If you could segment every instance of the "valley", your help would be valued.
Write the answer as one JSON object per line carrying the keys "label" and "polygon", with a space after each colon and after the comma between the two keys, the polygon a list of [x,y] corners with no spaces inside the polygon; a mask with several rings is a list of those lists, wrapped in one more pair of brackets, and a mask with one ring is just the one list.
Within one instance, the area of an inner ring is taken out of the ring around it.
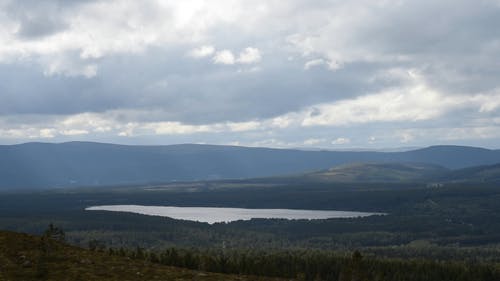
{"label": "valley", "polygon": [[[427,266],[444,271],[451,278],[467,275],[469,264],[478,264],[484,274],[495,274],[500,265],[500,196],[498,165],[469,166],[458,169],[417,162],[358,162],[291,174],[239,179],[200,180],[141,184],[137,183],[74,187],[5,189],[0,191],[0,229],[42,236],[49,223],[64,229],[66,242],[76,247],[106,249],[112,252],[123,251],[124,255],[134,258],[138,248],[150,257],[165,255],[162,264],[216,272],[309,280],[318,274],[327,280],[338,280],[343,268],[349,268],[354,253],[360,253],[373,268],[370,276],[388,273],[386,267],[401,264],[410,273],[417,267]],[[268,263],[275,263],[277,259],[309,264],[302,256],[314,261],[314,269],[301,269],[291,273],[277,265],[262,271],[240,268],[242,260],[259,260],[272,255]],[[297,214],[308,210],[329,215],[313,219]],[[155,206],[177,212],[182,215],[166,215],[153,208],[146,212],[146,206]],[[330,273],[320,265],[327,260],[341,266]],[[111,212],[116,206],[140,208],[140,211]],[[286,211],[293,215],[270,216],[278,210]],[[229,256],[227,267],[215,265]],[[339,211],[353,216],[334,217]],[[213,267],[207,267],[206,263],[212,259]],[[440,263],[441,268],[427,263]],[[182,254],[175,259],[171,253]],[[359,214],[376,214],[369,216],[359,216]],[[203,215],[207,220],[199,219]]]}

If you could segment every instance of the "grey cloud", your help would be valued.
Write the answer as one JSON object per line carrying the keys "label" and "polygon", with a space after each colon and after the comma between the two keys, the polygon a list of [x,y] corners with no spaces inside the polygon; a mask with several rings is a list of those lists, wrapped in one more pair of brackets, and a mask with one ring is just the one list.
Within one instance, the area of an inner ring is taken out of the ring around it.
{"label": "grey cloud", "polygon": [[[459,93],[469,93],[490,90],[499,86],[495,79],[500,73],[498,60],[493,58],[500,54],[500,30],[495,27],[500,25],[500,7],[496,1],[409,1],[387,2],[380,4],[368,1],[369,8],[364,15],[365,19],[358,20],[345,31],[348,35],[342,35],[347,53],[349,57],[349,46],[361,54],[353,60],[364,60],[364,56],[380,59],[388,58],[385,65],[380,65],[381,69],[397,66],[420,68],[431,85],[450,94]],[[337,38],[333,32],[339,30],[333,29],[329,32],[327,27],[317,35],[335,47]],[[362,9],[360,2],[355,1],[348,3],[356,8]],[[396,57],[402,57],[400,62]],[[332,18],[334,25],[336,19]]]}
{"label": "grey cloud", "polygon": [[5,11],[11,20],[19,24],[17,35],[24,39],[30,39],[35,40],[38,38],[51,35],[63,31],[68,27],[68,23],[64,19],[65,12],[68,6],[72,7],[78,4],[79,1],[31,1],[24,0],[20,1],[12,1],[5,7]]}
{"label": "grey cloud", "polygon": [[31,16],[27,15],[23,15],[19,31],[16,33],[20,36],[24,38],[31,38],[35,39],[41,37],[50,35],[61,31],[65,29],[67,25],[66,23],[59,22],[52,18],[48,17]]}
{"label": "grey cloud", "polygon": [[169,50],[156,49],[151,51],[146,55],[130,56],[118,56],[102,59],[99,69],[99,75],[91,79],[58,75],[48,77],[43,75],[38,68],[26,67],[0,66],[2,92],[9,98],[7,102],[0,104],[0,112],[5,115],[18,113],[29,114],[74,114],[84,112],[101,112],[120,108],[135,109],[162,109],[165,115],[147,117],[152,118],[199,124],[226,121],[242,121],[259,118],[269,118],[302,108],[317,103],[348,97],[354,93],[378,86],[360,82],[358,76],[371,68],[361,65],[348,66],[334,75],[330,71],[320,70],[304,71],[300,62],[287,62],[286,57],[266,58],[258,72],[238,73],[239,66],[228,67],[213,65],[209,59],[203,61],[193,60],[183,55],[185,49]]}
{"label": "grey cloud", "polygon": [[[295,112],[321,104],[350,99],[395,89],[406,89],[409,82],[406,72],[415,71],[422,77],[422,83],[443,95],[489,95],[499,89],[500,61],[500,5],[492,1],[377,1],[364,0],[360,1],[262,1],[269,8],[263,12],[254,8],[257,4],[247,6],[247,16],[233,21],[222,19],[214,24],[190,30],[191,22],[184,23],[188,31],[174,31],[174,10],[163,13],[153,2],[147,2],[134,23],[151,37],[134,37],[129,42],[126,36],[132,27],[113,23],[106,26],[111,37],[105,44],[72,45],[66,49],[47,54],[45,49],[5,62],[0,61],[0,116],[5,119],[35,114],[49,123],[61,117],[87,112],[122,112],[113,118],[122,123],[137,122],[177,121],[186,124],[207,124],[267,119]],[[281,129],[268,132],[226,133],[222,135],[205,133],[177,136],[134,136],[133,141],[211,142],[222,143],[237,141],[243,144],[257,143],[262,140],[273,139],[295,146],[307,139],[326,139],[349,138],[352,146],[370,146],[369,137],[374,136],[387,145],[400,143],[396,133],[384,137],[384,132],[395,132],[407,129],[427,131],[438,128],[457,128],[468,120],[497,118],[499,109],[482,113],[476,108],[459,108],[433,119],[414,122],[378,122],[341,127],[335,126]],[[80,5],[88,5],[87,1],[12,1],[4,12],[13,20],[19,23],[18,40],[35,42],[72,28],[67,19],[78,14]],[[230,49],[236,54],[248,46],[259,48],[262,59],[254,65],[215,65],[210,57],[194,59],[188,55],[189,51],[206,44],[213,45],[217,50]],[[167,35],[154,33],[156,21],[147,21],[149,13],[156,20],[163,19],[172,26],[172,34],[181,34],[161,41],[156,38]],[[331,70],[326,63],[304,70],[306,62],[320,59],[325,61],[338,59],[342,66]],[[431,139],[423,134],[414,138],[415,144],[424,144]],[[125,142],[123,138],[101,134],[100,139]],[[95,67],[95,72],[84,77],[86,66]],[[90,20],[96,25],[87,28],[99,28],[99,18]],[[92,46],[97,49],[88,56],[82,56],[83,51],[93,51]],[[117,39],[127,39],[114,44],[113,37],[116,33]],[[489,143],[478,136],[477,143]],[[486,126],[495,128],[496,124],[486,122]],[[295,44],[291,38],[303,40]],[[92,135],[80,137],[92,139]]]}

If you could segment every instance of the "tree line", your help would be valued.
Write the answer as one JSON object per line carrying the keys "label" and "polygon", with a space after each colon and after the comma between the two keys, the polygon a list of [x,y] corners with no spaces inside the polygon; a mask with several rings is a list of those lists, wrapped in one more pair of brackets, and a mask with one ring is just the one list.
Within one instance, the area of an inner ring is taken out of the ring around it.
{"label": "tree line", "polygon": [[409,260],[366,257],[359,251],[355,251],[350,254],[341,254],[327,251],[309,250],[293,250],[289,251],[277,250],[264,251],[260,250],[239,249],[225,250],[226,249],[209,250],[174,248],[169,248],[159,251],[147,251],[139,247],[134,249],[95,247],[95,251],[105,251],[112,255],[118,255],[160,264],[212,272],[287,278],[299,280],[365,281],[436,281],[471,281],[500,280],[500,269],[498,264],[492,264],[449,261],[438,261],[415,259]]}

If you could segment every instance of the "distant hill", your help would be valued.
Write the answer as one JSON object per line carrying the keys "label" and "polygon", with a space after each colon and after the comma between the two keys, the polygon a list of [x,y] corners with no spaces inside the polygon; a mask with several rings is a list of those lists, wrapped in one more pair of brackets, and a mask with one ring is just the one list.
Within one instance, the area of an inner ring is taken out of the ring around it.
{"label": "distant hill", "polygon": [[334,166],[358,162],[373,163],[407,163],[412,162],[433,164],[452,169],[464,168],[473,166],[500,163],[500,151],[479,148],[458,146],[437,146],[404,152],[330,151],[308,151],[279,149],[187,144],[160,146],[134,146],[81,142],[60,143],[62,144],[34,143],[0,146],[0,188],[40,188],[154,183],[176,181],[250,178],[292,174],[329,169]]}
{"label": "distant hill", "polygon": [[0,280],[24,281],[31,280],[215,280],[278,280],[277,278],[253,277],[203,272],[150,263],[143,260],[136,260],[116,255],[110,255],[104,252],[92,251],[72,246],[56,241],[42,242],[41,237],[12,232],[0,231]]}
{"label": "distant hill", "polygon": [[445,175],[442,179],[446,181],[464,182],[462,181],[469,182],[500,182],[500,164],[496,164],[490,165],[479,166],[461,169],[450,172]]}
{"label": "distant hill", "polygon": [[425,182],[448,173],[450,170],[438,165],[414,163],[356,163],[337,166],[327,170],[309,173],[302,176],[304,180],[323,182]]}

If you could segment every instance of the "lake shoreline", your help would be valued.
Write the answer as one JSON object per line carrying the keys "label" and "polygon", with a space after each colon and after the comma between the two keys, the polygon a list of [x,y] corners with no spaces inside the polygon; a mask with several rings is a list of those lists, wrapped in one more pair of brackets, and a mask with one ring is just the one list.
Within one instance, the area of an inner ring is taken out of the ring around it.
{"label": "lake shoreline", "polygon": [[215,207],[188,207],[166,206],[123,205],[103,205],[99,206],[91,206],[84,209],[87,211],[102,211],[125,212],[134,213],[143,215],[169,217],[174,219],[194,221],[199,222],[212,224],[217,223],[225,223],[242,220],[260,219],[281,219],[296,220],[305,219],[310,220],[321,219],[365,217],[375,215],[387,215],[383,213],[347,211],[329,210],[312,210],[290,209],[257,209],[237,208]]}

